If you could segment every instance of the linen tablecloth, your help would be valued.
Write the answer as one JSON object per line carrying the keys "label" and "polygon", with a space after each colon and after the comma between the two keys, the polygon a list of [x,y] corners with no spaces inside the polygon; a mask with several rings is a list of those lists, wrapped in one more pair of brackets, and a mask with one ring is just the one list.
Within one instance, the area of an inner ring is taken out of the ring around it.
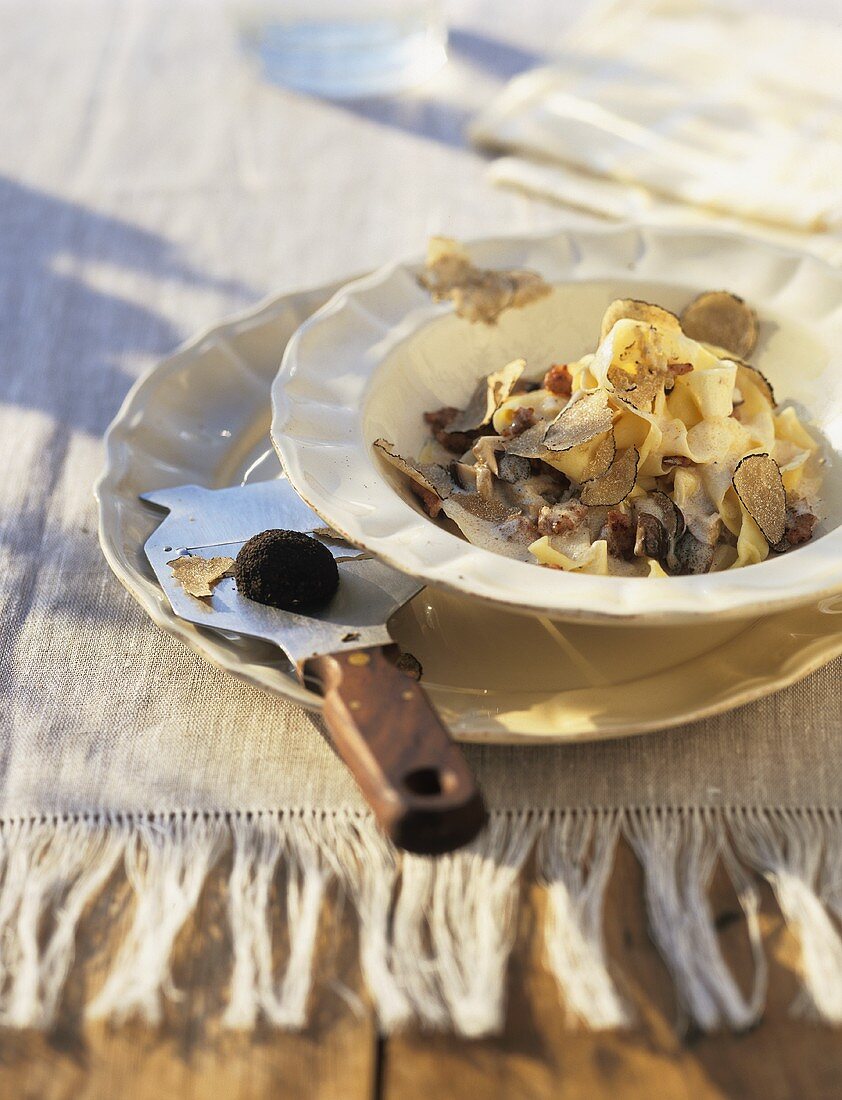
{"label": "linen tablecloth", "polygon": [[[716,0],[605,0],[590,7],[567,37],[556,61],[515,77],[471,125],[473,140],[516,153],[494,164],[493,178],[591,209],[629,217],[651,217],[678,201],[674,215],[687,217],[687,203],[729,217],[745,217],[782,230],[842,230],[842,209],[838,179],[842,172],[842,121],[838,105],[838,58],[842,45],[842,28],[827,22],[820,28],[804,19]],[[824,235],[827,253],[839,256],[839,246]]]}
{"label": "linen tablecloth", "polygon": [[[757,931],[757,875],[766,875],[802,944],[800,1009],[842,1022],[842,942],[835,922],[842,910],[842,723],[839,661],[794,687],[726,716],[645,738],[566,748],[471,748],[467,752],[493,810],[489,830],[471,850],[436,862],[399,856],[382,841],[313,716],[220,673],[155,629],[109,574],[98,549],[91,486],[102,464],[102,434],[136,376],[194,330],[273,291],[313,285],[419,250],[428,235],[532,230],[578,216],[488,185],[485,162],[462,141],[464,122],[515,71],[533,65],[569,22],[571,9],[536,0],[520,5],[516,26],[506,5],[453,3],[452,66],[431,90],[397,101],[342,105],[303,98],[272,86],[240,50],[230,6],[181,3],[19,3],[0,6],[0,310],[0,522],[2,563],[0,793],[0,1023],[48,1027],[61,996],[79,916],[122,864],[136,895],[126,935],[88,1009],[94,1016],[159,1018],[173,943],[222,851],[234,847],[229,887],[233,953],[226,1021],[248,1028],[261,1016],[286,1027],[305,1020],[315,928],[325,891],[341,887],[360,923],[360,963],[384,1029],[413,1019],[476,1036],[499,1026],[505,998],[505,964],[529,853],[549,892],[546,952],[567,1008],[593,1027],[630,1022],[623,984],[601,941],[601,901],[619,834],[625,833],[643,863],[652,927],[686,1014],[703,1027],[746,1026],[762,1011],[766,969]],[[722,859],[738,890],[758,959],[753,989],[740,991],[719,952],[703,889],[717,859]],[[287,909],[289,944],[280,972],[271,966],[269,903],[276,895]]]}

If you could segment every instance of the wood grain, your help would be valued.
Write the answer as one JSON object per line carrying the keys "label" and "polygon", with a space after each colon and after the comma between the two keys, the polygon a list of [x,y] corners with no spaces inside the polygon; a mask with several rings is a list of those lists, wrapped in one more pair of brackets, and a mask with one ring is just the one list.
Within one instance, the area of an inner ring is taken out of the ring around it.
{"label": "wood grain", "polygon": [[[218,1022],[231,960],[225,910],[228,867],[222,866],[208,882],[195,917],[178,938],[173,974],[176,989],[190,989],[190,996],[167,1003],[164,1022],[157,1029],[136,1023],[117,1028],[80,1022],[81,1003],[102,980],[103,962],[119,933],[119,926],[108,937],[102,933],[122,908],[127,890],[125,882],[115,878],[107,897],[84,922],[66,1007],[58,1028],[49,1036],[0,1029],[0,1097],[4,1100],[244,1100],[284,1097],[320,1100],[368,1100],[374,1088],[377,1038],[358,972],[356,935],[346,907],[330,899],[320,929],[316,981],[320,990],[307,1029],[297,1035],[264,1028],[241,1034],[223,1030]],[[278,955],[284,954],[284,939],[280,921],[276,929]]]}
{"label": "wood grain", "polygon": [[487,819],[484,803],[461,749],[453,741],[419,683],[399,670],[393,661],[398,649],[392,646],[318,656],[306,662],[305,675],[319,680],[324,698],[323,716],[337,751],[350,769],[382,828],[397,846],[416,853],[434,855],[460,848],[475,837]]}
{"label": "wood grain", "polygon": [[[842,1039],[837,1031],[790,1019],[787,1011],[796,993],[792,971],[797,962],[797,945],[784,927],[770,892],[764,889],[762,921],[765,944],[772,960],[770,1004],[762,1024],[746,1034],[704,1035],[674,1027],[680,1019],[669,976],[648,936],[640,867],[627,847],[621,844],[609,892],[606,927],[610,957],[618,961],[617,976],[639,1012],[640,1026],[626,1033],[593,1033],[571,1025],[565,1016],[554,981],[543,966],[540,929],[545,897],[535,886],[528,887],[512,967],[508,1021],[501,1037],[469,1043],[446,1036],[412,1034],[389,1040],[382,1069],[384,1100],[402,1100],[429,1095],[471,1096],[491,1100],[610,1100],[704,1100],[727,1097],[799,1100],[842,1096]],[[752,964],[742,916],[727,879],[719,875],[713,886],[713,905],[726,956],[740,981],[748,983]]]}
{"label": "wood grain", "polygon": [[[192,990],[189,999],[168,1004],[164,1024],[156,1029],[135,1025],[115,1029],[78,1023],[82,1001],[102,979],[102,964],[120,928],[104,933],[121,914],[127,889],[119,878],[86,920],[62,1021],[51,1036],[0,1030],[0,1097],[16,1100],[247,1100],[358,1100],[415,1100],[424,1096],[528,1100],[711,1100],[728,1097],[743,1100],[828,1100],[842,1096],[842,1039],[837,1031],[789,1017],[796,990],[797,945],[785,927],[770,892],[764,888],[761,921],[771,967],[769,1005],[762,1024],[744,1035],[704,1035],[674,1027],[679,1018],[670,979],[648,936],[639,867],[627,847],[621,846],[609,892],[606,931],[618,978],[638,1009],[641,1025],[626,1033],[596,1034],[568,1025],[554,982],[543,966],[540,932],[545,898],[535,885],[525,887],[517,942],[511,965],[508,1023],[502,1036],[473,1042],[416,1032],[378,1042],[357,969],[355,934],[348,910],[330,902],[321,929],[317,981],[319,990],[309,1027],[298,1036],[263,1029],[252,1035],[225,1034],[217,1024],[230,958],[225,925],[225,867],[210,882],[194,922],[180,937],[174,971],[175,985]],[[714,883],[712,899],[723,948],[740,982],[750,981],[751,960],[742,917],[728,882],[721,876]],[[279,927],[279,954],[283,954],[283,935]]]}

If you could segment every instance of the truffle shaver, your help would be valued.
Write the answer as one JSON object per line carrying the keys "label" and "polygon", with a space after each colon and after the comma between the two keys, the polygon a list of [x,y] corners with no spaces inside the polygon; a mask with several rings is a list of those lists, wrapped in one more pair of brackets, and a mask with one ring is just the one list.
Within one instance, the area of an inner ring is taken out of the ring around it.
{"label": "truffle shaver", "polygon": [[169,512],[145,545],[146,555],[176,615],[198,626],[265,639],[281,647],[301,680],[323,694],[323,715],[338,753],[350,769],[382,828],[397,846],[418,853],[435,854],[453,850],[469,842],[480,831],[486,816],[483,800],[461,752],[440,721],[421,686],[396,667],[390,656],[396,651],[386,625],[389,617],[423,588],[418,582],[338,540],[322,539],[336,558],[340,575],[339,591],[323,610],[305,615],[265,606],[239,595],[232,577],[218,583],[209,599],[197,599],[184,591],[167,563],[182,555],[235,558],[243,542],[263,529],[278,528],[308,532],[324,529],[321,519],[302,501],[285,479],[220,490],[185,485],[144,494],[142,499]]}

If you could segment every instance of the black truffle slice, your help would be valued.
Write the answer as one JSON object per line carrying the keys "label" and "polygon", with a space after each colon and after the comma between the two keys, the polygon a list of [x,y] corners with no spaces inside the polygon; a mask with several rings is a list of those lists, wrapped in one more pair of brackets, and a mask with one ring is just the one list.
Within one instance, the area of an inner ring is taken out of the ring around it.
{"label": "black truffle slice", "polygon": [[528,560],[527,547],[535,535],[522,530],[519,524],[519,512],[495,495],[488,500],[478,492],[455,493],[443,502],[442,510],[471,544],[518,560]]}
{"label": "black truffle slice", "polygon": [[304,611],[315,610],[327,604],[337,591],[339,583],[338,567],[328,548],[314,538],[299,532],[274,529],[259,533],[245,542],[236,558],[235,575],[238,590],[243,596],[266,605],[289,611]]}
{"label": "black truffle slice", "polygon": [[543,443],[549,450],[562,452],[587,442],[612,428],[612,411],[608,404],[608,394],[603,390],[596,390],[585,394],[569,403],[549,426],[544,434]]}
{"label": "black truffle slice", "polygon": [[544,459],[550,454],[549,449],[543,442],[544,436],[547,430],[546,422],[540,421],[519,434],[504,442],[504,449],[509,454],[527,458]]}
{"label": "black truffle slice", "polygon": [[756,314],[741,298],[727,291],[709,291],[699,295],[685,308],[680,317],[681,326],[685,334],[693,339],[710,344],[728,351],[742,359],[749,357],[756,346],[758,336],[758,323]]}
{"label": "black truffle slice", "polygon": [[778,544],[784,537],[786,525],[786,494],[780,470],[777,464],[767,453],[749,455],[741,459],[734,472],[732,483],[741,502],[771,546]]}
{"label": "black truffle slice", "polygon": [[445,469],[440,464],[419,464],[410,459],[405,459],[395,451],[393,443],[381,438],[374,441],[373,445],[388,462],[421,488],[444,500],[453,490],[452,480]]}
{"label": "black truffle slice", "polygon": [[583,481],[589,481],[602,476],[609,470],[616,457],[616,443],[613,428],[596,447],[584,470]]}
{"label": "black truffle slice", "polygon": [[636,482],[639,453],[634,446],[620,452],[604,474],[592,480],[583,483],[580,494],[581,502],[589,507],[600,506],[613,507],[626,499],[633,489]]}

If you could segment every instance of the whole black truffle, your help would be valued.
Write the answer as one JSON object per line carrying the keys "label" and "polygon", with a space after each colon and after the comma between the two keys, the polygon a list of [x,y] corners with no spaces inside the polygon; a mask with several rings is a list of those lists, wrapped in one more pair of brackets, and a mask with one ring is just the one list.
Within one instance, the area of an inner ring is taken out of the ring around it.
{"label": "whole black truffle", "polygon": [[338,568],[330,551],[319,541],[301,532],[274,529],[262,532],[245,541],[236,558],[235,576],[238,589],[241,594],[257,602],[284,610],[297,611],[315,610],[325,605],[336,593],[339,583]]}

